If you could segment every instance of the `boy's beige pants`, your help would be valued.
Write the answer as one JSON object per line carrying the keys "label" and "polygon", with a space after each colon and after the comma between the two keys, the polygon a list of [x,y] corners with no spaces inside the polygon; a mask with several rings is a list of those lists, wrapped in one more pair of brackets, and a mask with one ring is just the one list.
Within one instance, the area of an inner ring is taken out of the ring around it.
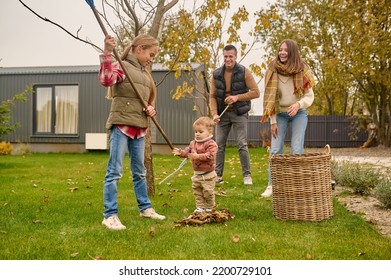
{"label": "boy's beige pants", "polygon": [[211,171],[203,175],[196,175],[196,174],[192,176],[192,186],[194,197],[195,195],[196,208],[207,208],[212,209],[215,205],[215,197],[214,190],[216,182],[216,178],[217,176],[215,171]]}

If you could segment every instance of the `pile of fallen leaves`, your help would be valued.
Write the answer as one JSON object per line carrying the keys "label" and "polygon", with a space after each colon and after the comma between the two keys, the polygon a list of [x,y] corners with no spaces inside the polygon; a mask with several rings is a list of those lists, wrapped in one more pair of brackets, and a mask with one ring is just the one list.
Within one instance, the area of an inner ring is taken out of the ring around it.
{"label": "pile of fallen leaves", "polygon": [[231,215],[228,209],[216,210],[215,209],[210,212],[195,212],[186,218],[183,219],[175,222],[175,226],[177,227],[189,225],[197,226],[202,225],[208,223],[224,223],[230,219],[233,219],[234,217],[235,216]]}

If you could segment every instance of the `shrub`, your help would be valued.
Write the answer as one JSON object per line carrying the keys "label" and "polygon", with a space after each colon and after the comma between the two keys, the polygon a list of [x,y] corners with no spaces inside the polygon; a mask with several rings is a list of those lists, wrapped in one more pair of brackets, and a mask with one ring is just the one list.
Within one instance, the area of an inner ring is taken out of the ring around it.
{"label": "shrub", "polygon": [[381,180],[375,189],[375,195],[378,200],[387,208],[391,209],[391,181],[389,180]]}
{"label": "shrub", "polygon": [[12,150],[13,150],[13,146],[8,142],[3,141],[1,142],[0,143],[0,155],[6,155],[11,154]]}
{"label": "shrub", "polygon": [[378,185],[381,180],[381,174],[376,170],[369,166],[364,165],[357,163],[346,161],[340,163],[332,162],[331,169],[332,175],[335,181],[339,184],[343,186],[351,188],[354,192],[359,194],[368,195],[372,189],[374,189]]}
{"label": "shrub", "polygon": [[340,180],[341,176],[342,165],[346,163],[345,162],[339,163],[337,161],[333,160],[330,163],[331,175],[332,179],[337,183],[340,184]]}
{"label": "shrub", "polygon": [[14,154],[15,153],[17,155],[24,155],[31,154],[32,150],[31,146],[29,144],[21,143],[15,148]]}
{"label": "shrub", "polygon": [[23,92],[17,94],[10,99],[2,101],[0,104],[0,139],[2,139],[2,137],[11,133],[17,128],[21,125],[17,123],[12,124],[11,119],[12,112],[11,107],[15,106],[17,101],[18,102],[24,102],[28,100],[28,96],[27,96],[31,91],[32,93],[32,87],[28,88]]}

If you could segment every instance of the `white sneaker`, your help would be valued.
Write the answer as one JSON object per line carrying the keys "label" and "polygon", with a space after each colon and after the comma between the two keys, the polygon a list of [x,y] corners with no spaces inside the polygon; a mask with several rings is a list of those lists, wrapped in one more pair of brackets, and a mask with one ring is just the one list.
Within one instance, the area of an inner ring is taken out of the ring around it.
{"label": "white sneaker", "polygon": [[224,181],[221,176],[217,176],[216,179],[216,184],[224,183]]}
{"label": "white sneaker", "polygon": [[123,230],[127,228],[121,223],[121,222],[118,217],[119,216],[114,215],[103,219],[102,224],[103,225],[110,229],[115,230]]}
{"label": "white sneaker", "polygon": [[202,213],[206,211],[202,208],[198,207],[192,212],[195,213]]}
{"label": "white sneaker", "polygon": [[250,175],[245,175],[244,178],[244,184],[247,185],[252,185],[253,183],[252,184],[252,179]]}
{"label": "white sneaker", "polygon": [[269,187],[268,185],[266,189],[261,195],[261,196],[266,198],[272,196],[272,187],[270,184]]}
{"label": "white sneaker", "polygon": [[156,211],[152,208],[149,208],[145,210],[141,212],[140,211],[140,216],[142,217],[154,219],[158,220],[162,220],[166,219],[166,217],[155,212]]}
{"label": "white sneaker", "polygon": [[205,209],[198,207],[192,212],[193,213],[186,218],[195,218],[193,217],[198,215],[196,214],[200,214],[205,213]]}

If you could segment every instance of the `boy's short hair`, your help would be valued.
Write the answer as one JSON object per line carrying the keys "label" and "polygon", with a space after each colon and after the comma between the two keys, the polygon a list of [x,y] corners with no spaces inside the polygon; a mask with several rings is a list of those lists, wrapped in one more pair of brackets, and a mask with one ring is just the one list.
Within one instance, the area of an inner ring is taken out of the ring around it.
{"label": "boy's short hair", "polygon": [[193,129],[197,128],[196,127],[201,125],[206,127],[210,133],[213,133],[213,129],[215,125],[215,123],[211,118],[204,116],[199,118],[193,123]]}

